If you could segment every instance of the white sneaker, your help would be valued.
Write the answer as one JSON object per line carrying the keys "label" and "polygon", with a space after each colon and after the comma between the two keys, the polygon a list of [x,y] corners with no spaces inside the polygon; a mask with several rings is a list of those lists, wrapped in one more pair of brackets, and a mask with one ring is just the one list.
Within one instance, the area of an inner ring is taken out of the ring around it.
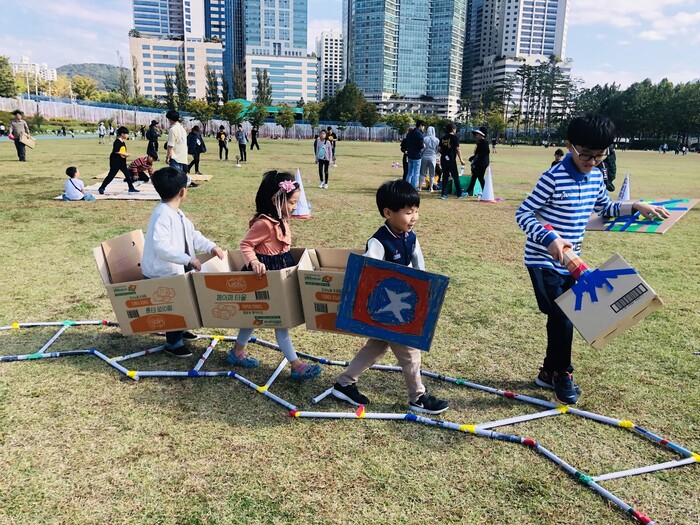
{"label": "white sneaker", "polygon": [[328,184],[324,183],[323,185],[323,189],[328,189]]}
{"label": "white sneaker", "polygon": [[323,189],[324,185],[324,184],[325,183],[321,182],[318,187],[321,189]]}
{"label": "white sneaker", "polygon": [[334,164],[333,167],[336,168],[337,168],[337,164]]}

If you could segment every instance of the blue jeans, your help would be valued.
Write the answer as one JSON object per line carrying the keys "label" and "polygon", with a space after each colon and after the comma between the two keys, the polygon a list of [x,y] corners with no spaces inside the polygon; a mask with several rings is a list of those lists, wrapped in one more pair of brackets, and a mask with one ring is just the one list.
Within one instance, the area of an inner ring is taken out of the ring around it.
{"label": "blue jeans", "polygon": [[406,180],[412,185],[416,188],[418,188],[420,171],[421,159],[412,159],[408,158],[408,172]]}
{"label": "blue jeans", "polygon": [[187,173],[188,169],[187,164],[180,163],[171,158],[169,162],[169,166],[174,168],[179,169],[184,172]]}

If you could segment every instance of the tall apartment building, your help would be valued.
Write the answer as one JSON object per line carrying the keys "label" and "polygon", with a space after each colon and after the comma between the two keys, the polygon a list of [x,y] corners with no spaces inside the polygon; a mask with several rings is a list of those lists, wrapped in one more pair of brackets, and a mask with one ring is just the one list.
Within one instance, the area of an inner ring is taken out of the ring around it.
{"label": "tall apartment building", "polygon": [[326,97],[333,97],[343,84],[345,74],[344,70],[343,47],[344,45],[342,32],[331,30],[333,31],[322,31],[321,35],[316,41],[317,55],[319,62],[318,79],[318,96],[320,100]]}
{"label": "tall apartment building", "polygon": [[[468,6],[467,37],[465,48],[463,95],[476,101],[488,87],[501,84],[507,77],[511,76],[524,64],[535,66],[548,62],[553,55],[564,61],[559,66],[565,75],[570,75],[570,65],[565,56],[569,0],[469,0]],[[512,99],[517,100],[520,93],[520,86],[516,85]]]}
{"label": "tall apartment building", "polygon": [[307,57],[307,37],[308,7],[307,0],[245,0],[244,12],[245,30],[245,52],[246,98],[253,101],[257,84],[256,69],[267,70],[270,79],[273,103],[295,104],[302,96],[305,101],[317,101],[317,85],[318,65],[315,57]]}
{"label": "tall apartment building", "polygon": [[225,73],[222,42],[212,41],[205,14],[205,7],[211,8],[213,0],[192,0],[134,0],[134,28],[140,33],[140,37],[129,37],[129,44],[132,66],[142,92],[146,98],[165,98],[165,72],[175,78],[176,67],[180,64],[184,66],[190,99],[205,98],[207,82],[205,72],[207,65],[216,72],[219,77]]}
{"label": "tall apartment building", "polygon": [[20,62],[10,63],[10,65],[15,75],[19,75],[33,77],[46,81],[55,81],[57,78],[57,70],[55,69],[48,68],[47,63],[31,63],[28,56],[22,56]]}
{"label": "tall apartment building", "polygon": [[347,37],[347,79],[356,84],[370,102],[375,103],[380,113],[405,111],[436,114],[448,117],[456,116],[461,89],[463,53],[466,22],[466,0],[344,0],[343,12],[344,32]]}

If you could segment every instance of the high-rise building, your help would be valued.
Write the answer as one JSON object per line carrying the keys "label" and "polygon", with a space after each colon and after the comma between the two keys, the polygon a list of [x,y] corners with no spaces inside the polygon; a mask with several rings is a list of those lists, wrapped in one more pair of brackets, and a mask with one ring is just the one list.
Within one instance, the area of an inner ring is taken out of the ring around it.
{"label": "high-rise building", "polygon": [[29,57],[25,56],[21,56],[20,62],[10,63],[10,65],[15,75],[19,75],[37,78],[46,81],[55,81],[57,78],[57,70],[48,68],[48,63],[31,63]]}
{"label": "high-rise building", "polygon": [[224,94],[226,98],[233,93],[233,71],[238,68],[243,69],[245,52],[244,43],[243,14],[243,0],[205,0],[204,4],[205,22],[205,36],[209,39],[220,41],[223,47],[223,72],[232,93]]}
{"label": "high-rise building", "polygon": [[271,85],[273,102],[293,104],[303,97],[305,101],[317,101],[317,80],[318,70],[316,57],[307,57],[307,32],[308,10],[307,0],[245,0],[244,12],[245,30],[244,42],[245,50],[246,98],[252,101],[257,83],[256,69],[267,70]]}
{"label": "high-rise building", "polygon": [[[502,84],[524,64],[535,66],[549,62],[554,58],[563,61],[558,65],[565,76],[570,75],[570,65],[565,56],[569,0],[469,0],[468,11],[467,33],[468,39],[465,45],[464,89],[463,95],[476,102],[488,87]],[[511,97],[513,101],[518,99],[521,87],[516,83]]]}
{"label": "high-rise building", "polygon": [[[134,29],[139,32],[139,37],[129,37],[129,43],[132,68],[143,95],[147,98],[164,98],[166,93],[165,86],[166,72],[174,78],[178,64],[184,66],[190,99],[205,98],[207,83],[205,71],[207,66],[216,72],[219,79],[224,72],[224,60],[221,39],[212,39],[207,26],[208,19],[205,15],[205,0],[134,0]],[[215,0],[207,0],[208,8]]]}
{"label": "high-rise building", "polygon": [[457,114],[461,87],[461,77],[466,19],[466,0],[345,0],[343,11],[344,33],[347,37],[347,80],[355,83],[369,101],[376,104],[380,112],[405,111],[436,114],[451,117]]}
{"label": "high-rise building", "polygon": [[343,40],[342,32],[332,30],[330,31],[322,31],[320,37],[316,40],[317,54],[319,62],[319,71],[318,96],[319,100],[325,97],[333,97],[344,81]]}

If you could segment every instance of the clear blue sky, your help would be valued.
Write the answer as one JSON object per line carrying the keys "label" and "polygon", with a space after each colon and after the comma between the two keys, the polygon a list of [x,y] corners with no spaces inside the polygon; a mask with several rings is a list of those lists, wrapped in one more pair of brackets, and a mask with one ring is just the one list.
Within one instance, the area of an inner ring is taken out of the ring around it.
{"label": "clear blue sky", "polygon": [[[700,79],[700,0],[573,0],[570,12],[566,56],[573,59],[573,75],[584,79],[586,86],[615,81],[624,87],[648,77],[657,82],[665,77],[675,83]],[[27,0],[14,1],[3,0],[0,12],[0,54],[9,56],[11,61],[18,61],[21,55],[29,56],[32,62],[45,63],[54,68],[69,63],[94,62],[118,64],[117,50],[128,64],[127,32],[133,25],[131,0]],[[309,18],[308,32],[309,50],[314,49],[314,42],[322,29],[340,29],[342,0],[309,0]]]}

